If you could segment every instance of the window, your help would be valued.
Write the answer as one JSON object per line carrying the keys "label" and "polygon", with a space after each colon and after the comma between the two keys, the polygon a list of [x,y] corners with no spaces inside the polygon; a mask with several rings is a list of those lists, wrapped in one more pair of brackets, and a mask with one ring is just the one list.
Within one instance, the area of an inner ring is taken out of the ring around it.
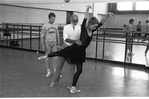
{"label": "window", "polygon": [[149,1],[145,1],[143,2],[136,2],[136,10],[149,10]]}
{"label": "window", "polygon": [[117,4],[117,10],[122,11],[129,10],[133,10],[133,2],[120,2],[118,3]]}

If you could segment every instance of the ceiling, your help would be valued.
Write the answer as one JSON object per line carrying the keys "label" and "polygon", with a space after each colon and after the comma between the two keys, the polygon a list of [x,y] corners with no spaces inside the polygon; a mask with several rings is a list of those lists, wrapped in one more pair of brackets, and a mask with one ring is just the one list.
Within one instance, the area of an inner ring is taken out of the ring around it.
{"label": "ceiling", "polygon": [[[20,4],[25,3],[39,3],[42,4],[40,3],[44,4],[47,3],[45,4],[50,3],[51,5],[51,3],[55,4],[59,4],[66,3],[65,0],[0,0],[0,4],[14,4],[19,3],[17,4],[22,3]],[[134,2],[141,1],[149,1],[149,0],[70,0],[69,4],[70,3],[102,3],[100,2],[105,3],[103,2],[110,3],[119,2],[134,1]]]}

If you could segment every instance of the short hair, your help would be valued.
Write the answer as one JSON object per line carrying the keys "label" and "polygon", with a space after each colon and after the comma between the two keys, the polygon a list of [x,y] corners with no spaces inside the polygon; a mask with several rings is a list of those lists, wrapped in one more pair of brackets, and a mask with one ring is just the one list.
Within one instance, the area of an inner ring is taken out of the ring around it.
{"label": "short hair", "polygon": [[97,18],[95,17],[91,17],[89,21],[89,22],[91,25],[95,24],[99,24],[99,22]]}
{"label": "short hair", "polygon": [[149,20],[146,20],[146,24],[147,22],[148,24]]}
{"label": "short hair", "polygon": [[55,13],[51,12],[50,12],[48,16],[49,20],[51,17],[56,17]]}
{"label": "short hair", "polygon": [[130,23],[134,21],[134,19],[130,19],[129,22]]}

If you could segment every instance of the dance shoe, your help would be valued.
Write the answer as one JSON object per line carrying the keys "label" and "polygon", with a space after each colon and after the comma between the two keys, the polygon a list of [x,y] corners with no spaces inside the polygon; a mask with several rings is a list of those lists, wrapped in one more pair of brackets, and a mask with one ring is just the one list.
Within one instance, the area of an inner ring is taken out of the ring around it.
{"label": "dance shoe", "polygon": [[53,82],[51,82],[50,87],[54,87],[55,85],[55,83]]}
{"label": "dance shoe", "polygon": [[45,56],[41,56],[37,59],[39,60],[42,60],[47,58],[47,55],[43,55]]}
{"label": "dance shoe", "polygon": [[46,77],[49,77],[51,74],[51,72],[47,72]]}
{"label": "dance shoe", "polygon": [[71,87],[68,86],[67,88],[70,90],[70,93],[80,93],[82,91],[75,88],[77,87],[71,86],[73,87]]}

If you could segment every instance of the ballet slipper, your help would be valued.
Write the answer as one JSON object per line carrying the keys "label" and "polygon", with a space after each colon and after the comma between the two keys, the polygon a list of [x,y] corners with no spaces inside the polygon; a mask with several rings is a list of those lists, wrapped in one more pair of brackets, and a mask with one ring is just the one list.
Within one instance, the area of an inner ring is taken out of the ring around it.
{"label": "ballet slipper", "polygon": [[47,55],[43,55],[45,56],[41,56],[37,59],[40,60],[47,59],[48,58]]}

